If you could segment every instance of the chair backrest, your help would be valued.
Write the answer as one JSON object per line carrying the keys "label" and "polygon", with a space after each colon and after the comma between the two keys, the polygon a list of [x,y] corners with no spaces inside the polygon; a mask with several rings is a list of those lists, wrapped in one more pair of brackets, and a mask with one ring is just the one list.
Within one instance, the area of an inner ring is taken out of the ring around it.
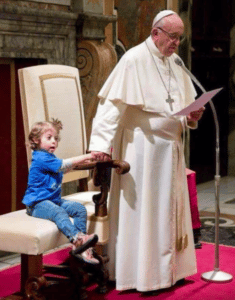
{"label": "chair backrest", "polygon": [[[40,121],[49,121],[53,118],[58,119],[62,122],[63,126],[61,133],[61,140],[58,148],[55,153],[59,158],[67,158],[80,155],[85,153],[87,148],[86,134],[81,90],[78,69],[73,67],[61,65],[40,65],[24,68],[19,70],[19,78],[21,99],[24,124],[25,138],[27,139],[31,128],[34,123]],[[89,171],[84,171],[75,171],[65,174],[63,182],[67,182],[83,178],[89,177]],[[30,165],[31,159],[31,150],[27,146],[27,153],[28,165]]]}

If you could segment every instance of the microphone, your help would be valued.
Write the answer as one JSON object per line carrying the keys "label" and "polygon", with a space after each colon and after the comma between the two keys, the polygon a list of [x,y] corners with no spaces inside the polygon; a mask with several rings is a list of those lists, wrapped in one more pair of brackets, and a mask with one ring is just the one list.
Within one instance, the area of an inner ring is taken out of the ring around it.
{"label": "microphone", "polygon": [[181,67],[182,67],[182,68],[189,76],[201,90],[205,93],[206,91],[205,89],[196,78],[185,66],[180,58],[176,58],[175,61],[175,63]]}

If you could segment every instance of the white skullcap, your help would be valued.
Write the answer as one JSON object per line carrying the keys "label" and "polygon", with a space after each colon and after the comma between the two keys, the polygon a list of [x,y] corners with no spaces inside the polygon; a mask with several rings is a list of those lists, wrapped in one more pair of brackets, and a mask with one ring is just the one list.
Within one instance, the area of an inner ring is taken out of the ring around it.
{"label": "white skullcap", "polygon": [[170,15],[175,14],[177,13],[171,10],[164,10],[160,12],[159,12],[154,19],[152,25],[153,28],[155,24],[163,18]]}

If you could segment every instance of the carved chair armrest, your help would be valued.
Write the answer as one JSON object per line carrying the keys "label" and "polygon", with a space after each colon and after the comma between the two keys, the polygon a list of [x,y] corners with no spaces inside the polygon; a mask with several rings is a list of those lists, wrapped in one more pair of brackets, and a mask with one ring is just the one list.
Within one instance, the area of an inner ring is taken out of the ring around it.
{"label": "carved chair armrest", "polygon": [[111,161],[103,162],[94,162],[83,164],[75,168],[77,170],[89,170],[89,169],[93,170],[93,174],[92,176],[94,185],[100,187],[101,192],[98,194],[93,196],[93,201],[95,204],[95,216],[103,217],[107,215],[107,200],[109,188],[109,180],[110,182],[109,173],[109,169],[112,168],[116,169],[117,174],[122,175],[128,173],[130,169],[130,164],[124,161],[114,160],[109,160]]}

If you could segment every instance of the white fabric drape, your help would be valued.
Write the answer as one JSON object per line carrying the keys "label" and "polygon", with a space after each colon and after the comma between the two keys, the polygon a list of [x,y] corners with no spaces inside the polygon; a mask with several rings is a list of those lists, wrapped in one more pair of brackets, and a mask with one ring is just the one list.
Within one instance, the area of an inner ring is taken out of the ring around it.
{"label": "white fabric drape", "polygon": [[[153,112],[173,114],[179,111],[180,107],[174,107],[174,111],[170,111],[169,106],[165,101],[168,96],[166,89],[162,83],[160,75],[153,61],[153,57],[157,63],[161,72],[165,72],[162,75],[168,89],[168,80],[167,75],[169,62],[173,75],[172,75],[171,86],[174,80],[177,86],[177,90],[180,94],[182,101],[183,107],[193,102],[195,98],[196,93],[192,83],[188,75],[183,71],[181,67],[175,64],[175,59],[179,56],[174,53],[171,57],[162,59],[162,55],[152,41],[151,36],[145,42],[129,50],[121,59],[107,80],[99,93],[99,97],[102,98],[112,100],[119,100],[130,105],[137,105],[144,110]],[[150,55],[149,50],[150,50],[152,55]]]}
{"label": "white fabric drape", "polygon": [[[116,286],[117,290],[135,289],[142,291],[149,291],[169,287],[174,284],[177,280],[196,273],[196,262],[192,232],[191,219],[182,142],[181,138],[183,127],[185,123],[183,118],[170,116],[194,100],[195,91],[190,80],[177,65],[173,64],[172,57],[169,58],[174,75],[171,79],[171,95],[174,99],[173,112],[165,101],[167,94],[147,48],[144,43],[128,51],[106,82],[99,94],[101,101],[93,125],[89,150],[100,151],[110,154],[110,148],[113,147],[113,158],[125,160],[130,163],[131,168],[130,173],[120,176],[113,172],[111,184],[109,213],[110,221],[110,238],[108,246],[108,254],[111,260],[108,264],[111,280],[116,280]],[[159,65],[166,82],[169,78],[168,58],[163,58],[151,40],[147,39],[148,44],[156,61]]]}
{"label": "white fabric drape", "polygon": [[[153,113],[146,112],[133,106],[127,106],[118,127],[113,144],[114,149],[113,158],[127,160],[131,166],[130,172],[122,177],[113,173],[111,186],[109,215],[110,219],[110,237],[108,251],[110,259],[109,266],[110,278],[116,281],[116,289],[121,290],[136,288],[141,291],[146,291],[169,287],[180,279],[195,273],[196,269],[194,247],[192,233],[191,220],[184,161],[182,154],[182,144],[180,140],[182,127],[180,120],[165,118]],[[184,225],[183,229],[188,238],[188,247],[181,251],[177,251],[176,246],[178,233],[176,220],[181,221],[183,217]],[[117,108],[111,109],[112,104],[107,102],[107,111],[103,105],[101,109],[111,116]],[[108,150],[108,144],[101,138],[96,146]],[[178,203],[184,207],[183,214],[177,218],[178,211],[183,211],[177,209]],[[94,150],[94,144],[92,138],[90,150]],[[99,137],[96,133],[96,143]]]}

